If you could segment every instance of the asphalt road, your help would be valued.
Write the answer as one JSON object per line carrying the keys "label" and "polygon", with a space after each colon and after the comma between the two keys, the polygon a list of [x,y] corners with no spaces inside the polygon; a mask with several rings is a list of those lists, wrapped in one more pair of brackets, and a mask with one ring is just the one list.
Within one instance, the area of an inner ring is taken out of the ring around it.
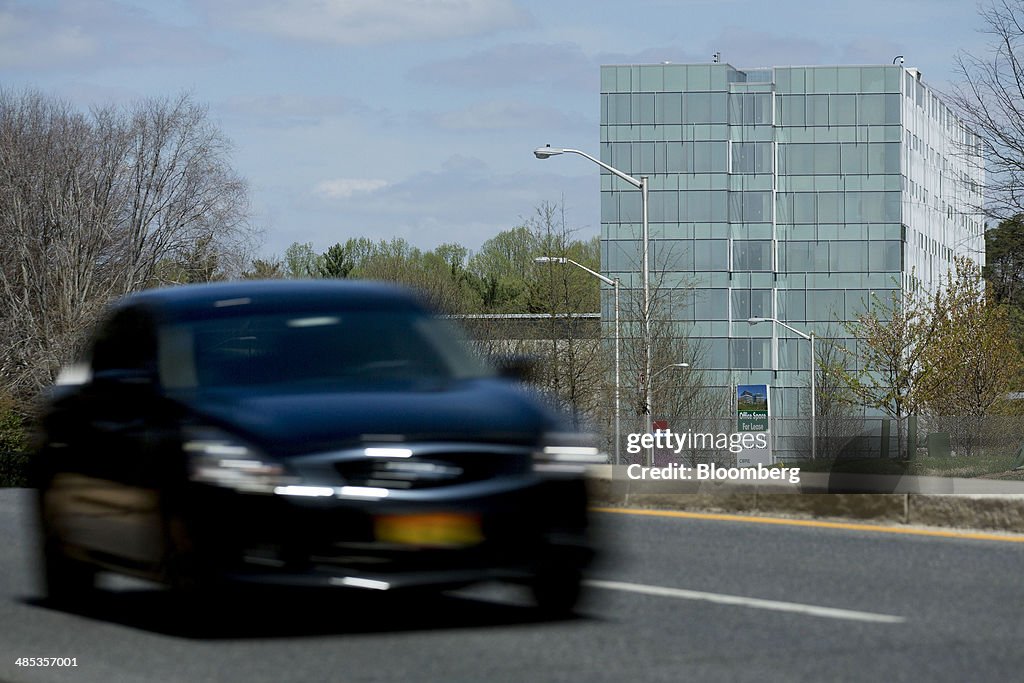
{"label": "asphalt road", "polygon": [[[269,605],[255,600],[192,624],[167,621],[168,594],[125,582],[113,587],[104,605],[82,614],[51,609],[36,599],[25,491],[0,490],[0,681],[242,681],[246,683],[296,681],[626,681],[1021,680],[1024,661],[1024,543],[598,512],[608,548],[606,559],[593,572],[588,600],[574,619],[541,619],[517,589],[487,588],[408,603],[377,595],[280,594]],[[18,657],[75,657],[76,668],[28,668],[15,665]]]}

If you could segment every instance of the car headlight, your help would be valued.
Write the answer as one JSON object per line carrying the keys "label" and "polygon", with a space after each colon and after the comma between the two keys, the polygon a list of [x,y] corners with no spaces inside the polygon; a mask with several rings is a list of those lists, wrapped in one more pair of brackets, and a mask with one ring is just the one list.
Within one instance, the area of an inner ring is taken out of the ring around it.
{"label": "car headlight", "polygon": [[269,458],[250,445],[233,436],[212,428],[196,428],[186,432],[182,447],[188,458],[189,477],[191,481],[231,489],[239,492],[272,494],[277,489],[297,484],[300,479],[289,474],[283,465]]}
{"label": "car headlight", "polygon": [[594,445],[594,437],[588,434],[568,433],[553,433],[546,435],[538,449],[534,451],[533,458],[534,470],[541,473],[583,474],[587,466],[606,463],[608,459],[606,454]]}

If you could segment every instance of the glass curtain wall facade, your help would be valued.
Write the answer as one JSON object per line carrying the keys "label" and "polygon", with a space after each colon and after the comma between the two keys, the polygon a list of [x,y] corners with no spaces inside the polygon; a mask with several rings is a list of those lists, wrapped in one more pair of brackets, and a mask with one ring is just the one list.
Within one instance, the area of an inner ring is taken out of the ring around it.
{"label": "glass curtain wall facade", "polygon": [[[934,286],[958,254],[983,259],[983,224],[970,207],[980,206],[980,165],[963,158],[963,144],[971,138],[951,111],[921,82],[919,72],[899,66],[832,66],[737,69],[727,64],[602,66],[600,159],[636,177],[648,176],[651,281],[666,303],[654,314],[671,317],[678,333],[702,340],[702,364],[723,390],[738,383],[771,384],[774,415],[805,416],[809,413],[810,344],[771,322],[750,326],[749,317],[771,317],[821,337],[845,337],[844,325],[870,304],[872,293],[883,296],[915,277],[925,287]],[[636,292],[640,287],[641,192],[605,172],[601,184],[602,272]]]}

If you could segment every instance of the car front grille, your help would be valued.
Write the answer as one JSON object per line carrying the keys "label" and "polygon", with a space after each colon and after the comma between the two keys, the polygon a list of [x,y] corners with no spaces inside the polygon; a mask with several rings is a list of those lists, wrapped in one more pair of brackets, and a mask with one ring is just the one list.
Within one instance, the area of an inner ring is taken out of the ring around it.
{"label": "car front grille", "polygon": [[456,454],[432,454],[424,457],[394,458],[363,457],[335,462],[334,467],[347,485],[408,490],[440,487],[479,481],[502,475],[521,473],[527,470],[527,457],[520,454],[460,453]]}

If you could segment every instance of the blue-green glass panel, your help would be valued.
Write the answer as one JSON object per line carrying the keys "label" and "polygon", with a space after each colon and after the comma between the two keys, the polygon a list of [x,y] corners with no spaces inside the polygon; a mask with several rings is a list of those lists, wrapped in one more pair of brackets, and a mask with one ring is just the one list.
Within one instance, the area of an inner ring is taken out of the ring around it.
{"label": "blue-green glass panel", "polygon": [[638,223],[642,222],[642,199],[640,191],[629,191],[620,193],[619,207],[620,215],[620,222],[634,222]]}
{"label": "blue-green glass panel", "polygon": [[664,69],[664,85],[666,90],[671,91],[682,91],[687,89],[686,80],[686,69],[685,65],[666,65]]}
{"label": "blue-green glass panel", "polygon": [[823,94],[836,92],[837,88],[837,71],[836,67],[820,67],[807,70],[809,75],[813,74],[813,87],[809,82],[808,86],[810,92]]}
{"label": "blue-green glass panel", "polygon": [[861,92],[877,93],[885,91],[885,70],[881,67],[863,67],[861,70]]}
{"label": "blue-green glass panel", "polygon": [[712,123],[729,123],[728,112],[728,93],[722,92],[718,93],[712,93],[710,99],[710,116],[709,121]]}
{"label": "blue-green glass panel", "polygon": [[632,90],[631,68],[628,66],[618,66],[616,70],[617,85],[616,90],[620,92],[628,92]]}
{"label": "blue-green glass panel", "polygon": [[837,70],[837,91],[841,93],[856,93],[862,91],[861,82],[861,67],[839,67]]}
{"label": "blue-green glass panel", "polygon": [[792,82],[791,69],[785,68],[777,68],[775,71],[775,80],[777,92],[782,93],[786,93],[791,92]]}
{"label": "blue-green glass panel", "polygon": [[683,94],[686,123],[708,123],[711,119],[711,97],[710,93],[702,92],[691,92]]}
{"label": "blue-green glass panel", "polygon": [[673,92],[667,93],[655,93],[656,109],[656,120],[661,123],[670,124],[679,124],[682,120],[682,97],[681,93]]}
{"label": "blue-green glass panel", "polygon": [[687,78],[688,90],[693,91],[707,91],[711,89],[710,69],[710,65],[687,65]]}
{"label": "blue-green glass panel", "polygon": [[829,107],[829,125],[851,126],[857,124],[857,97],[853,94],[839,94],[830,96]]}
{"label": "blue-green glass panel", "polygon": [[640,74],[640,90],[646,92],[656,92],[664,89],[664,67],[660,65],[646,65],[641,67]]}
{"label": "blue-green glass panel", "polygon": [[816,200],[815,193],[796,193],[793,195],[794,205],[793,223],[817,223]]}
{"label": "blue-green glass panel", "polygon": [[839,145],[830,143],[817,143],[812,145],[814,157],[814,173],[819,175],[824,174],[839,174]]}
{"label": "blue-green glass panel", "polygon": [[771,271],[771,242],[766,240],[742,240],[733,242],[733,271]]}
{"label": "blue-green glass panel", "polygon": [[822,192],[817,194],[817,218],[819,223],[841,223],[845,221],[844,202],[843,193],[837,192]]}
{"label": "blue-green glass panel", "polygon": [[601,88],[601,92],[605,93],[614,91],[617,87],[617,80],[616,67],[606,66],[602,66],[600,70]]}

